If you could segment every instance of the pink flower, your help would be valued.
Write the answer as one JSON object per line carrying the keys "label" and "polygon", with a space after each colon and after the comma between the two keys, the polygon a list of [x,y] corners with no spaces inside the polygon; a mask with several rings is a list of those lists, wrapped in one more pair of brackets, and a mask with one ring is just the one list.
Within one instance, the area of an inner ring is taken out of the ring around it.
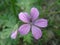
{"label": "pink flower", "polygon": [[[18,30],[19,31],[21,35],[25,35],[29,33],[30,29],[31,29],[33,37],[36,39],[38,39],[42,37],[42,32],[40,28],[38,27],[43,27],[41,28],[47,27],[48,23],[48,21],[47,20],[42,18],[40,19],[38,19],[39,15],[39,12],[37,8],[33,7],[32,9],[31,7],[31,11],[29,16],[27,12],[20,12],[19,15],[19,19],[25,23],[26,24],[21,25]],[[14,35],[14,37],[15,37],[15,36]]]}
{"label": "pink flower", "polygon": [[17,31],[18,33],[17,29],[16,31],[12,32],[11,37],[13,39],[15,39],[17,35]]}

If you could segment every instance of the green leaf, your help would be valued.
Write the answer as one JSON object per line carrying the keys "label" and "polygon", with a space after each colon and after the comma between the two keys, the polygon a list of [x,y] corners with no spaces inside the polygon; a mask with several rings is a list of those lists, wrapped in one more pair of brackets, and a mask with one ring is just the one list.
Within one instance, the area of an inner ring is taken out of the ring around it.
{"label": "green leaf", "polygon": [[31,43],[32,41],[31,33],[28,34],[24,36],[24,40],[23,41],[27,43]]}
{"label": "green leaf", "polygon": [[9,38],[12,32],[18,29],[18,25],[17,24],[15,25],[13,26],[15,27],[11,28],[5,29],[1,32],[0,33],[0,38],[5,39],[5,38]]}

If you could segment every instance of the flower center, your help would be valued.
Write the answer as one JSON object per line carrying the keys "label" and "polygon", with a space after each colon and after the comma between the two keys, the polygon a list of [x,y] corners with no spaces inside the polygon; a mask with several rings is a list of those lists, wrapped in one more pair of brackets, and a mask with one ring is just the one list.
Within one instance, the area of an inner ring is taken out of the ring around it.
{"label": "flower center", "polygon": [[30,20],[30,25],[33,25],[34,24],[32,20]]}
{"label": "flower center", "polygon": [[30,25],[33,25],[32,21],[31,23],[30,21]]}
{"label": "flower center", "polygon": [[34,20],[33,22],[31,17],[30,19],[30,23],[29,23],[31,26],[34,25]]}

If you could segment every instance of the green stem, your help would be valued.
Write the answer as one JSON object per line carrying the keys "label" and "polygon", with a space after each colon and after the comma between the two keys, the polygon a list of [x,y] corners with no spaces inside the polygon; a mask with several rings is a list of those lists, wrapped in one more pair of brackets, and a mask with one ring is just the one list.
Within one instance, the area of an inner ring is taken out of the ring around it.
{"label": "green stem", "polygon": [[46,13],[44,14],[46,15],[56,14],[60,13],[60,11],[52,11],[54,12]]}
{"label": "green stem", "polygon": [[60,11],[56,11],[48,13],[51,15],[51,14],[55,14],[60,13]]}
{"label": "green stem", "polygon": [[15,5],[15,0],[11,0],[12,8],[12,9],[14,13],[14,15],[18,15],[16,14]]}

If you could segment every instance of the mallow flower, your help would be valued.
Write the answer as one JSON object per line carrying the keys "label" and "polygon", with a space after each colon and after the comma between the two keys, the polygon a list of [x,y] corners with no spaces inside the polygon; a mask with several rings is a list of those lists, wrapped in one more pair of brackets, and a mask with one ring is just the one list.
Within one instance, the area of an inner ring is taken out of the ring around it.
{"label": "mallow flower", "polygon": [[[42,31],[41,28],[44,28],[47,27],[48,24],[48,20],[46,19],[41,18],[39,19],[39,12],[38,9],[34,7],[32,8],[31,8],[30,15],[27,12],[20,12],[18,16],[21,21],[25,23],[19,27],[18,31],[21,35],[27,35],[31,29],[32,34],[35,39],[38,39],[42,37]],[[15,39],[17,35],[16,34],[18,34],[15,32],[15,35],[12,34],[11,37]],[[40,27],[42,27],[40,28]],[[13,36],[12,35],[13,35]]]}

